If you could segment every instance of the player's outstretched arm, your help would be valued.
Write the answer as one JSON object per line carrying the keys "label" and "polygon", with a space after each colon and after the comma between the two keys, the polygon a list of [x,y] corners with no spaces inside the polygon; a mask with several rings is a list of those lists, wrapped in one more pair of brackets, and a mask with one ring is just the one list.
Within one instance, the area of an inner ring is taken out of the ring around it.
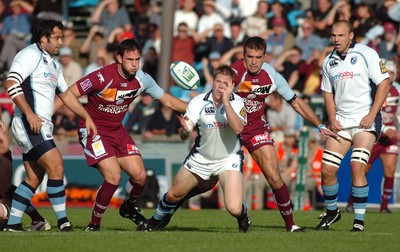
{"label": "player's outstretched arm", "polygon": [[187,103],[175,97],[168,93],[164,93],[162,97],[159,100],[162,104],[172,109],[173,110],[183,113],[185,112],[187,107]]}

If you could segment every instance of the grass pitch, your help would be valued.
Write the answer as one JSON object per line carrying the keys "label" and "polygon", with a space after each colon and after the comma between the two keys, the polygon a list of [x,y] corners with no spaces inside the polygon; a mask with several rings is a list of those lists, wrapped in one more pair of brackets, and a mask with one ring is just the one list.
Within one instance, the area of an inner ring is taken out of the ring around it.
{"label": "grass pitch", "polygon": [[[306,233],[289,233],[285,231],[283,221],[278,211],[270,210],[249,211],[252,218],[252,227],[250,233],[245,234],[239,233],[236,220],[223,210],[208,210],[194,211],[182,209],[175,214],[167,228],[161,231],[151,232],[134,232],[135,225],[130,221],[119,216],[118,209],[111,208],[107,210],[103,218],[101,231],[90,233],[84,232],[90,218],[91,208],[68,208],[68,216],[74,226],[75,231],[70,233],[59,233],[56,229],[56,221],[52,208],[41,208],[40,211],[52,225],[52,230],[48,232],[32,232],[16,233],[0,232],[0,251],[97,251],[231,251],[321,251],[325,252],[332,251],[382,251],[387,252],[400,250],[398,242],[400,235],[400,212],[394,212],[390,214],[380,214],[372,210],[367,212],[365,231],[361,233],[354,233],[350,232],[353,220],[353,214],[342,212],[342,219],[333,225],[329,231],[316,231],[312,229],[319,223],[317,217],[321,211],[295,212],[296,224],[308,228]],[[151,216],[154,210],[146,209],[142,211],[147,218]],[[24,216],[23,221],[25,228],[29,227],[30,221],[28,217]]]}

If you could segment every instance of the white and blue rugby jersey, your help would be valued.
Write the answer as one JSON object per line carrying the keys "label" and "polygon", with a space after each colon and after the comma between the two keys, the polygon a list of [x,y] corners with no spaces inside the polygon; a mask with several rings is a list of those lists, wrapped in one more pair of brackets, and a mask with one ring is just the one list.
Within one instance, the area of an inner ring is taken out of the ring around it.
{"label": "white and blue rugby jersey", "polygon": [[[56,91],[60,93],[65,92],[68,88],[63,76],[61,64],[53,57],[46,52],[42,50],[38,44],[31,44],[22,50],[16,55],[9,71],[8,80],[13,80],[20,84],[26,99],[33,112],[40,117],[46,120],[50,121],[53,114],[54,102]],[[23,115],[22,111],[16,106],[14,115],[20,117]]]}
{"label": "white and blue rugby jersey", "polygon": [[353,42],[344,60],[341,59],[335,50],[324,59],[322,73],[322,82],[321,89],[326,92],[334,94],[334,98],[336,109],[336,114],[346,118],[361,118],[368,114],[373,103],[377,87],[384,79],[389,78],[389,75],[384,65],[376,51],[369,47],[358,43]]}
{"label": "white and blue rugby jersey", "polygon": [[[220,160],[228,157],[234,153],[238,153],[241,149],[241,143],[240,138],[231,128],[228,122],[224,105],[222,104],[219,108],[215,107],[213,99],[212,99],[211,90],[210,92],[198,95],[189,102],[186,112],[186,116],[198,127],[198,135],[196,139],[195,144],[192,149],[191,153],[196,152],[200,153],[204,157],[209,160]],[[247,122],[247,117],[244,105],[243,99],[236,94],[232,94],[231,99],[231,105],[236,114],[243,119],[246,124]]]}

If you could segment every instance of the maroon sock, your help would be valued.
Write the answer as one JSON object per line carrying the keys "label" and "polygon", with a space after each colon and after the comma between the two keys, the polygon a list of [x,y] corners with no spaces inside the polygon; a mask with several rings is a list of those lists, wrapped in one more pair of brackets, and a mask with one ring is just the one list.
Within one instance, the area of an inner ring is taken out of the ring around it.
{"label": "maroon sock", "polygon": [[392,194],[393,190],[394,178],[392,178],[385,176],[384,179],[383,190],[381,200],[381,205],[380,210],[383,210],[388,208],[388,204]]}
{"label": "maroon sock", "polygon": [[283,184],[282,187],[276,190],[273,190],[278,207],[282,217],[284,219],[285,223],[286,230],[290,230],[294,223],[292,207],[288,191],[286,184]]}
{"label": "maroon sock", "polygon": [[144,186],[140,186],[140,185],[130,180],[129,181],[131,188],[129,192],[128,190],[129,198],[127,201],[128,202],[130,207],[133,207],[136,201],[144,189]]}
{"label": "maroon sock", "polygon": [[99,225],[100,226],[101,219],[113,195],[117,189],[119,185],[114,185],[104,181],[97,193],[91,219],[91,224]]}
{"label": "maroon sock", "polygon": [[350,194],[347,204],[349,206],[353,206],[353,198],[352,194]]}

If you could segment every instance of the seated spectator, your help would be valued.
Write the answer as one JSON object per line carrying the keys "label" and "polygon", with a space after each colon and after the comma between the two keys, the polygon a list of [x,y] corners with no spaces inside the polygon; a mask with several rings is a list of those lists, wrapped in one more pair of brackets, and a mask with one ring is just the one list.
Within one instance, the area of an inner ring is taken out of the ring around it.
{"label": "seated spectator", "polygon": [[267,47],[269,47],[272,51],[273,55],[276,59],[283,53],[287,51],[292,48],[295,44],[295,39],[294,35],[289,32],[286,28],[286,23],[285,19],[279,17],[275,17],[272,21],[272,34],[270,34],[267,40]]}
{"label": "seated spectator", "polygon": [[248,37],[259,36],[265,39],[268,37],[267,22],[268,22],[267,15],[269,7],[269,5],[267,1],[259,1],[257,7],[257,8],[254,14],[245,18],[241,23],[243,31],[244,31],[246,36]]}
{"label": "seated spectator", "polygon": [[398,45],[396,43],[397,34],[397,30],[393,22],[387,22],[383,24],[384,30],[384,34],[382,39],[380,43],[379,44],[379,54],[382,58],[389,59],[393,59],[397,54],[397,49]]}
{"label": "seated spectator", "polygon": [[[189,27],[186,23],[183,22],[178,25],[178,32],[177,36],[173,37],[172,50],[172,57],[171,62],[178,61],[185,61],[186,63],[193,64],[195,56],[194,57],[194,52],[196,43],[194,37],[188,34],[191,34]],[[188,1],[192,1],[194,0],[190,0]]]}
{"label": "seated spectator", "polygon": [[355,37],[355,41],[359,42],[364,38],[366,34],[372,27],[376,25],[378,21],[375,16],[373,11],[369,5],[362,3],[360,3],[360,4],[356,6],[355,14],[352,22],[354,29]]}
{"label": "seated spectator", "polygon": [[121,6],[119,0],[104,0],[100,2],[100,3],[92,14],[91,19],[92,23],[101,25],[104,29],[104,34],[106,38],[112,33],[114,29],[119,28],[123,28],[123,30],[128,32],[132,31],[132,25],[129,18],[128,14],[125,8]]}
{"label": "seated spectator", "polygon": [[99,48],[96,54],[96,58],[95,61],[90,63],[84,70],[84,76],[100,68],[113,62],[113,60],[110,55],[106,48]]}
{"label": "seated spectator", "polygon": [[311,21],[307,19],[305,19],[301,27],[303,32],[303,35],[298,36],[296,39],[296,46],[300,48],[302,51],[302,55],[301,59],[305,61],[309,61],[312,57],[314,52],[316,50],[320,52],[325,48],[321,39],[318,35],[314,34],[314,28]]}
{"label": "seated spectator", "polygon": [[88,63],[86,66],[91,63],[95,62],[97,58],[97,54],[100,48],[106,48],[107,44],[107,41],[104,36],[104,30],[101,26],[95,25],[90,28],[90,29],[88,34],[85,39],[80,48],[80,53],[81,55],[85,55],[88,59]]}
{"label": "seated spectator", "polygon": [[241,21],[235,19],[230,22],[230,34],[231,32],[230,40],[232,41],[233,45],[234,46],[238,46],[239,44],[243,44],[246,38],[247,38],[241,26]]}
{"label": "seated spectator", "polygon": [[180,114],[166,106],[159,104],[151,118],[149,122],[147,130],[144,134],[144,138],[149,139],[153,137],[153,135],[163,135],[170,136],[174,134],[178,134],[178,129],[180,126],[179,120],[176,117]]}
{"label": "seated spectator", "polygon": [[80,118],[74,113],[65,106],[64,105],[61,109],[54,114],[52,119],[54,127],[54,140],[57,146],[62,154],[68,154],[68,146],[73,138],[78,139],[78,129]]}
{"label": "seated spectator", "polygon": [[80,64],[73,59],[72,56],[72,50],[68,47],[63,47],[59,49],[60,62],[63,68],[62,69],[62,73],[63,71],[64,78],[68,86],[69,86],[73,85],[76,81],[83,77],[83,70]]}
{"label": "seated spectator", "polygon": [[72,59],[76,62],[80,64],[82,68],[87,66],[88,64],[88,58],[83,56],[80,51],[81,50],[82,42],[81,40],[76,38],[76,34],[73,28],[71,27],[64,27],[63,32],[63,47],[69,47],[72,51]]}
{"label": "seated spectator", "polygon": [[124,122],[124,126],[130,133],[137,134],[143,134],[148,130],[148,126],[150,121],[152,117],[159,105],[148,93],[144,92],[140,96],[140,100],[135,106],[133,110],[129,113],[125,124]]}
{"label": "seated spectator", "polygon": [[1,37],[4,41],[0,56],[0,73],[8,70],[17,52],[27,46],[31,38],[31,24],[30,17],[26,14],[22,12],[21,1],[12,1],[10,4],[11,10],[11,14],[7,15],[4,20],[0,32]]}
{"label": "seated spectator", "polygon": [[[267,110],[267,120],[272,132],[271,134],[276,135],[276,133],[280,134],[285,131],[283,130],[290,129],[294,130],[296,125],[297,114],[291,106],[286,102],[282,98],[277,92],[273,92],[269,97],[268,104],[269,106]],[[277,142],[282,139],[278,136],[277,138],[273,137]]]}
{"label": "seated spectator", "polygon": [[179,32],[180,26],[181,23],[185,23],[187,27],[194,31],[198,28],[197,27],[199,16],[196,12],[195,9],[196,5],[196,1],[194,0],[184,0],[181,8],[176,10],[174,14],[174,37],[179,36]]}
{"label": "seated spectator", "polygon": [[151,76],[157,83],[157,78],[159,62],[159,55],[154,47],[150,47],[147,51],[145,55],[143,55],[143,63],[142,70]]}
{"label": "seated spectator", "polygon": [[212,31],[213,31],[215,25],[217,24],[221,24],[227,28],[228,27],[221,15],[216,12],[215,6],[215,2],[212,0],[204,0],[203,3],[203,8],[204,12],[203,14],[199,19],[197,29],[197,33],[200,35],[204,34],[206,36],[204,37],[209,37],[213,35]]}

